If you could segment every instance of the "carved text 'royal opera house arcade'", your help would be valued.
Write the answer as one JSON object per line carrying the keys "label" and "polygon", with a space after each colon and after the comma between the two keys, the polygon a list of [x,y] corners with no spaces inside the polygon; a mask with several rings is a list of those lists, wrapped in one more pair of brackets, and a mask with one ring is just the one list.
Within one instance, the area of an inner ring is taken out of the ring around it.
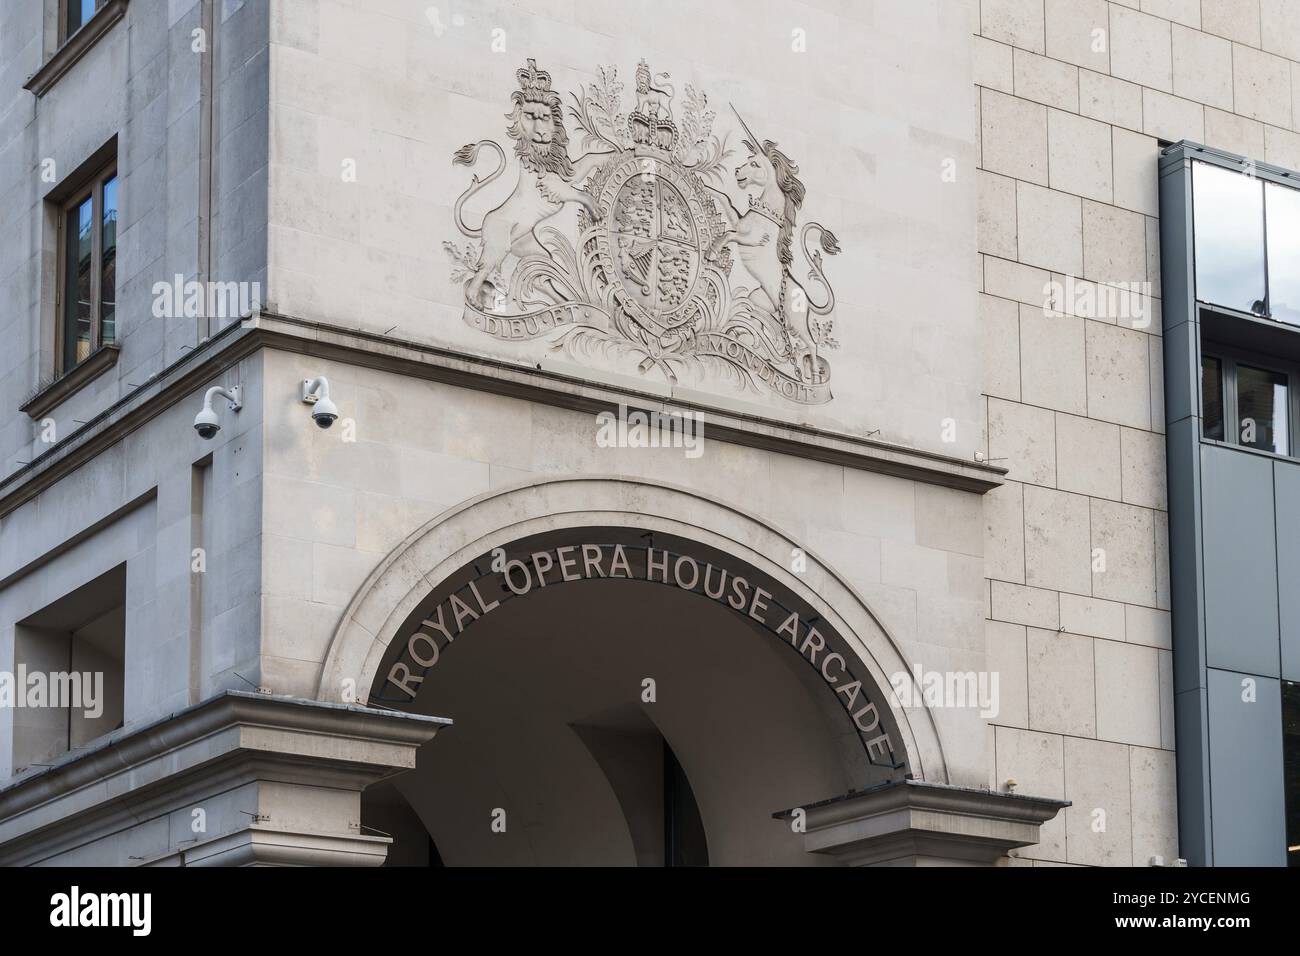
{"label": "carved text 'royal opera house arcade'", "polygon": [[[1241,612],[1215,601],[1215,554],[1238,555],[1204,501],[1228,474],[1282,516],[1300,514],[1283,418],[1260,405],[1286,393],[1285,289],[1223,294],[1190,273],[1192,167],[1235,176],[1228,153],[1253,157],[1254,188],[1300,159],[1295,117],[1261,90],[1300,76],[1295,24],[1242,35],[1210,12],[1189,23],[1106,3],[1007,2],[706,4],[408,3],[173,0],[31,0],[0,12],[0,202],[12,222],[0,247],[5,359],[0,365],[0,865],[1159,865],[1286,861],[1283,758],[1298,621],[1259,567],[1242,586],[1274,588]],[[1200,405],[1201,299],[1220,303],[1214,342],[1248,329],[1241,356],[1221,348],[1223,417]],[[1227,635],[1220,623],[1268,605],[1268,654]],[[1241,282],[1238,258],[1216,258],[1204,225],[1195,260]],[[1186,69],[1185,47],[1266,79]],[[1104,56],[1090,47],[1098,14],[1110,33]]]}

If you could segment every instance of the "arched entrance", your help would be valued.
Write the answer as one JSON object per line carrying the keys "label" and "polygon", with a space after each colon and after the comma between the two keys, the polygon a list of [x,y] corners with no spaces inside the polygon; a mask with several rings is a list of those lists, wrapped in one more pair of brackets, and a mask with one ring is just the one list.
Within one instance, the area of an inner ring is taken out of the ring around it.
{"label": "arched entrance", "polygon": [[752,516],[685,491],[620,478],[557,480],[491,494],[437,518],[395,550],[360,591],[339,628],[325,667],[319,698],[343,700],[356,690],[370,705],[450,717],[456,724],[421,751],[416,769],[366,795],[363,823],[394,836],[393,862],[468,864],[811,864],[827,860],[807,853],[802,839],[774,811],[934,771],[943,780],[942,754],[928,712],[906,713],[889,697],[886,675],[906,668],[893,643],[856,594],[808,550]]}

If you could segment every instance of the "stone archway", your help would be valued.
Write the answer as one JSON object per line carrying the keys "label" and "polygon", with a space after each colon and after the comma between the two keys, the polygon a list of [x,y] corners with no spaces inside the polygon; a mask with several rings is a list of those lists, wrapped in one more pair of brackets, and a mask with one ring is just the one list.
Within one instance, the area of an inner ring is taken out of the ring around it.
{"label": "stone archway", "polygon": [[[485,494],[444,513],[413,533],[376,568],[351,602],[335,632],[322,671],[316,699],[332,702],[366,699],[391,654],[391,642],[409,638],[403,628],[438,589],[477,559],[519,541],[561,531],[618,528],[665,535],[675,540],[694,542],[739,568],[750,568],[803,604],[844,647],[850,670],[859,676],[872,701],[879,702],[883,724],[894,729],[893,757],[911,778],[948,783],[944,755],[934,720],[924,707],[902,708],[890,690],[889,675],[908,670],[903,654],[863,599],[806,545],[736,507],[684,489],[619,476],[548,479]],[[803,552],[802,570],[790,570],[792,554]]]}
{"label": "stone archway", "polygon": [[[786,813],[770,803],[741,806],[748,831],[726,833],[717,862],[832,861],[858,865],[992,865],[1011,848],[1037,843],[1039,826],[1067,804],[1058,800],[952,785],[935,720],[926,706],[901,707],[888,676],[908,670],[903,653],[858,593],[800,541],[733,505],[686,490],[621,476],[546,479],[485,494],[445,512],[412,534],[378,566],[353,599],[335,632],[321,675],[316,698],[327,703],[371,702],[370,692],[393,680],[392,667],[404,650],[412,663],[436,664],[433,618],[441,601],[456,621],[457,634],[444,631],[446,651],[464,624],[482,618],[490,629],[509,620],[509,613],[487,614],[493,598],[469,586],[486,577],[478,564],[498,551],[510,560],[525,542],[548,542],[548,567],[590,556],[583,545],[616,543],[619,535],[676,543],[706,560],[771,585],[766,589],[782,595],[783,610],[798,609],[804,634],[814,620],[877,705],[880,713],[837,711],[854,729],[888,727],[895,761],[882,783],[843,783],[836,770],[844,767],[814,731],[816,720],[804,714],[802,738],[822,747],[821,755],[792,776],[810,782],[812,802],[790,799]],[[551,720],[551,753],[586,753],[585,762],[569,759],[570,780],[586,779],[584,812],[600,812],[607,824],[599,853],[620,844],[622,861],[645,861],[646,830],[638,837],[617,761],[608,759],[606,734],[654,725],[659,713],[633,714],[624,706],[618,714],[598,710],[595,727],[570,714]],[[694,736],[727,729],[697,712],[656,727],[668,752],[682,751],[680,763],[699,799],[704,828],[751,795],[745,785],[719,788],[713,754],[691,753]],[[424,771],[424,792],[414,791],[405,825],[433,836],[445,806],[429,799],[431,777]],[[673,601],[693,600],[703,616],[729,613],[677,581],[662,581]],[[784,652],[780,628],[768,628],[771,643],[759,638],[736,653],[746,659]],[[537,755],[517,748],[500,762],[513,773]],[[499,725],[495,736],[475,743],[474,753],[492,757],[503,734]],[[781,840],[759,831],[760,819],[783,818]],[[456,706],[475,706],[491,696],[487,685],[463,697]],[[770,700],[800,700],[800,692],[788,684],[771,690]],[[393,786],[420,786],[421,768],[395,779]],[[751,838],[764,842],[766,858],[746,852]],[[495,663],[522,658],[524,645],[518,643]],[[495,642],[471,640],[469,659]],[[663,565],[667,558],[647,554],[644,568]],[[838,699],[837,687],[823,687],[819,700]],[[591,576],[567,588],[603,586]],[[543,598],[517,596],[511,607],[517,608]],[[774,779],[771,762],[759,779],[763,784]],[[480,708],[465,723],[488,720]],[[632,588],[635,571],[615,585]],[[558,589],[536,588],[549,601]],[[461,607],[446,595],[460,588]],[[485,807],[481,786],[474,814]],[[459,799],[458,791],[443,791],[443,799]],[[513,726],[529,726],[530,711]],[[551,847],[573,845],[561,837]],[[796,552],[804,558],[793,571]]]}

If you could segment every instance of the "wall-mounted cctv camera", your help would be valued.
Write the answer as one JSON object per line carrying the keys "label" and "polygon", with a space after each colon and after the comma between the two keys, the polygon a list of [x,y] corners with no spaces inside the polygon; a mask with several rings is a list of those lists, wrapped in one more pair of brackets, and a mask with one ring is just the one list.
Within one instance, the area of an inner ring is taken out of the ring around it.
{"label": "wall-mounted cctv camera", "polygon": [[242,406],[239,400],[240,388],[227,389],[220,386],[214,386],[206,392],[202,410],[195,416],[194,427],[200,437],[206,440],[212,439],[220,429],[220,424],[217,414],[213,408],[213,399],[219,396],[226,399],[229,403],[228,407],[233,412],[238,412]]}
{"label": "wall-mounted cctv camera", "polygon": [[328,381],[323,377],[318,377],[314,379],[304,379],[302,383],[301,399],[305,403],[313,405],[312,417],[319,428],[328,429],[338,417],[338,409],[330,398]]}

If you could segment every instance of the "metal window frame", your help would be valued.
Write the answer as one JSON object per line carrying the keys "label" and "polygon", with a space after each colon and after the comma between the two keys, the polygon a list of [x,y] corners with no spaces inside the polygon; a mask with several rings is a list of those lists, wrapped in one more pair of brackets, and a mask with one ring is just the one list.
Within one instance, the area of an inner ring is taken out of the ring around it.
{"label": "metal window frame", "polygon": [[92,222],[91,239],[91,306],[90,319],[91,335],[88,356],[94,354],[104,345],[102,321],[103,225],[103,199],[104,185],[118,175],[116,158],[108,163],[98,167],[72,192],[70,197],[59,202],[56,213],[57,220],[56,243],[57,249],[55,295],[54,354],[55,370],[58,375],[67,374],[84,360],[65,363],[64,348],[67,331],[67,318],[64,307],[69,291],[67,284],[67,220],[69,212],[90,198]]}
{"label": "metal window frame", "polygon": [[[1204,307],[1231,314],[1244,315],[1271,321],[1268,256],[1267,210],[1265,183],[1264,179],[1252,173],[1248,175],[1241,169],[1234,169],[1219,163],[1212,163],[1200,156],[1192,158],[1190,166],[1191,196],[1191,208],[1190,213],[1192,240],[1190,277],[1197,303]],[[1253,181],[1257,189],[1260,214],[1259,227],[1259,237],[1263,287],[1262,294],[1263,312],[1257,313],[1200,297],[1199,272],[1196,261],[1196,232],[1195,228],[1196,212],[1197,179],[1196,168],[1200,164],[1235,174],[1239,177]]]}
{"label": "metal window frame", "polygon": [[[1268,221],[1268,191],[1264,184],[1270,183],[1300,192],[1300,176],[1293,171],[1197,144],[1183,142],[1175,145],[1183,149],[1190,164],[1190,178],[1192,182],[1190,190],[1191,206],[1188,217],[1193,240],[1188,261],[1188,271],[1195,300],[1198,306],[1212,309],[1221,313],[1243,315],[1272,322],[1283,327],[1300,328],[1300,325],[1282,321],[1272,315]],[[1247,312],[1200,298],[1195,257],[1195,167],[1197,163],[1213,166],[1258,180],[1260,190],[1261,226],[1264,289],[1264,311],[1260,314]]]}
{"label": "metal window frame", "polygon": [[[1257,353],[1211,341],[1202,346],[1201,361],[1208,357],[1218,360],[1220,364],[1224,429],[1224,437],[1221,441],[1236,446],[1288,458],[1300,458],[1295,452],[1296,416],[1300,403],[1300,397],[1296,393],[1296,386],[1300,379],[1300,366]],[[1286,403],[1287,418],[1286,427],[1286,452],[1242,444],[1238,386],[1238,369],[1240,365],[1283,376],[1287,390]],[[1220,441],[1204,435],[1204,417],[1200,416],[1202,440],[1214,442]],[[1202,410],[1204,407],[1204,398],[1202,393]]]}
{"label": "metal window frame", "polygon": [[89,16],[74,30],[68,30],[68,16],[70,12],[72,2],[79,2],[79,0],[58,0],[58,46],[64,44],[91,20],[107,0],[94,0],[94,8]]}
{"label": "metal window frame", "polygon": [[[1224,358],[1215,347],[1209,350],[1202,347],[1199,361],[1201,372],[1197,386],[1200,399],[1198,410],[1200,414],[1198,416],[1201,441],[1228,441],[1229,419],[1227,384],[1227,378]],[[1205,434],[1205,414],[1206,402],[1204,390],[1205,366],[1207,358],[1218,362],[1220,419],[1222,423],[1224,436],[1221,440]]]}
{"label": "metal window frame", "polygon": [[1266,289],[1267,297],[1266,302],[1268,313],[1264,318],[1277,324],[1289,328],[1300,329],[1300,319],[1289,321],[1275,316],[1272,311],[1272,300],[1271,277],[1268,264],[1271,260],[1269,249],[1268,214],[1270,186],[1282,188],[1290,188],[1292,192],[1300,195],[1300,183],[1293,178],[1284,183],[1278,183],[1269,179],[1263,185],[1265,224],[1265,237]]}

